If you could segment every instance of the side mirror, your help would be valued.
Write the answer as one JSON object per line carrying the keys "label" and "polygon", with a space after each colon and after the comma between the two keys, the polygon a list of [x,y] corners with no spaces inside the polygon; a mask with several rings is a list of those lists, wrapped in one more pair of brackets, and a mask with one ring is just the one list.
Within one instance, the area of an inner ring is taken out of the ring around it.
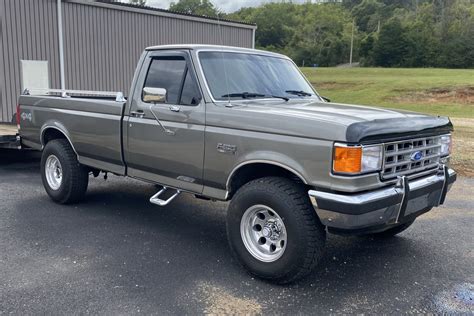
{"label": "side mirror", "polygon": [[167,90],[163,88],[144,87],[142,93],[142,99],[144,102],[151,103],[166,103],[167,95]]}

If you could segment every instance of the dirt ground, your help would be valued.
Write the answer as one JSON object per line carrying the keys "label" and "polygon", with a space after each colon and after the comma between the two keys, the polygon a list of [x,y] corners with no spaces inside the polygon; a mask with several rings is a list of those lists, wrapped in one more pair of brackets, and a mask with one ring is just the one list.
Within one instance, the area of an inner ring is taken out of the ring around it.
{"label": "dirt ground", "polygon": [[455,129],[453,135],[454,136],[453,149],[452,165],[457,172],[463,175],[470,176],[474,176],[474,119],[470,118],[451,118]]}
{"label": "dirt ground", "polygon": [[428,103],[433,104],[437,103],[446,104],[451,103],[470,104],[474,104],[474,86],[463,86],[459,87],[432,88],[421,91],[408,91],[402,90],[403,94],[393,98],[392,99],[397,102],[424,103]]}

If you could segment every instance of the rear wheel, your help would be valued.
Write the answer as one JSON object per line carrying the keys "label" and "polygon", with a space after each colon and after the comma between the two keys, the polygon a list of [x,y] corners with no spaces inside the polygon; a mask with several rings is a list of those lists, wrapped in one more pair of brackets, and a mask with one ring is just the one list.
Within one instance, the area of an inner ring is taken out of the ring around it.
{"label": "rear wheel", "polygon": [[48,195],[56,202],[63,204],[78,202],[84,197],[88,184],[88,169],[77,161],[77,157],[74,151],[68,141],[64,139],[56,139],[47,143],[42,153],[41,166],[41,174],[43,184]]}
{"label": "rear wheel", "polygon": [[241,264],[252,274],[260,278],[283,284],[295,281],[309,274],[321,258],[324,250],[326,236],[324,227],[320,223],[303,186],[285,178],[268,177],[252,181],[243,186],[235,195],[230,203],[227,218],[227,229],[229,244],[234,254]]}

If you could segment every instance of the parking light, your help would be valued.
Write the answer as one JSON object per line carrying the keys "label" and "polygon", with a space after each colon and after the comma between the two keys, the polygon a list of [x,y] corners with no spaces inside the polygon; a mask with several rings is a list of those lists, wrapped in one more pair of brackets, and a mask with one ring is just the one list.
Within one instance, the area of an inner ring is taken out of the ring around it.
{"label": "parking light", "polygon": [[334,145],[333,166],[333,172],[340,174],[359,174],[381,170],[382,158],[382,145],[360,146],[350,146],[343,144],[336,144]]}

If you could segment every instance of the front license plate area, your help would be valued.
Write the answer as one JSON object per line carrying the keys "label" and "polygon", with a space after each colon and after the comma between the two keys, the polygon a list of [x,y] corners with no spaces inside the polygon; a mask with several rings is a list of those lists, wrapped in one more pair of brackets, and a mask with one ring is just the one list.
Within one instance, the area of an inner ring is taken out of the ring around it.
{"label": "front license plate area", "polygon": [[404,216],[407,216],[416,213],[420,211],[424,211],[433,207],[437,206],[441,196],[441,190],[437,190],[432,192],[418,196],[408,200],[407,207]]}

